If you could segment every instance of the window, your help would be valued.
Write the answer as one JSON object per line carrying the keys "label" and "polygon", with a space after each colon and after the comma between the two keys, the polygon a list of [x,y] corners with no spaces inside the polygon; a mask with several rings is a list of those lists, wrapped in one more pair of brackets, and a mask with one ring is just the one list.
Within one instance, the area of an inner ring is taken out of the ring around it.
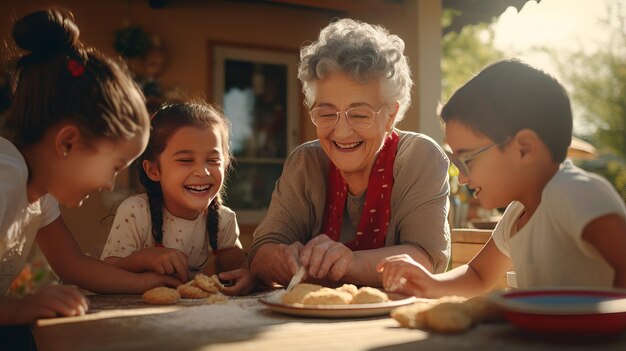
{"label": "window", "polygon": [[298,53],[294,51],[244,47],[231,45],[211,44],[210,51],[211,92],[213,100],[223,108],[232,125],[231,140],[231,150],[234,156],[234,160],[227,184],[225,203],[237,212],[242,223],[258,223],[262,219],[269,204],[276,180],[280,177],[285,159],[299,142],[299,133],[298,124],[302,102],[297,77]]}

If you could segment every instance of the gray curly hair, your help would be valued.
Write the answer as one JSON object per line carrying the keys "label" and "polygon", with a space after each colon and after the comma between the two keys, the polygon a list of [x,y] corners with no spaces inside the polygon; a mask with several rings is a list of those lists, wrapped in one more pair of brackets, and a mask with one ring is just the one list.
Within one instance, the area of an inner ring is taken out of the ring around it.
{"label": "gray curly hair", "polygon": [[404,41],[396,35],[392,35],[384,27],[350,19],[341,19],[330,24],[321,31],[318,40],[309,45],[302,47],[300,51],[300,62],[298,70],[298,77],[302,83],[305,96],[305,103],[309,108],[313,107],[316,90],[316,82],[332,72],[342,71],[352,76],[355,81],[365,84],[373,79],[381,79],[381,90],[388,107],[397,101],[400,106],[394,123],[401,121],[411,101],[410,91],[413,84],[406,56],[403,54],[405,46]]}

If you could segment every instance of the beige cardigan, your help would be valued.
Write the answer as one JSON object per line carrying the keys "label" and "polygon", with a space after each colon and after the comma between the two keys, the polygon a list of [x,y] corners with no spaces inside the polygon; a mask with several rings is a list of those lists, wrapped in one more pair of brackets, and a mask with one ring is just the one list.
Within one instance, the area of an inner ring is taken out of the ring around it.
{"label": "beige cardigan", "polygon": [[[448,161],[441,149],[432,139],[422,134],[396,130],[400,137],[394,168],[394,184],[391,200],[391,216],[388,228],[385,246],[405,244],[420,247],[429,255],[435,272],[443,272],[447,267],[450,254],[450,236],[447,218],[449,203]],[[266,243],[277,243],[290,244],[296,241],[305,243],[320,232],[325,208],[327,177],[329,159],[317,140],[300,145],[286,160],[282,174],[276,184],[267,214],[255,231],[249,261],[251,262],[260,246]]]}

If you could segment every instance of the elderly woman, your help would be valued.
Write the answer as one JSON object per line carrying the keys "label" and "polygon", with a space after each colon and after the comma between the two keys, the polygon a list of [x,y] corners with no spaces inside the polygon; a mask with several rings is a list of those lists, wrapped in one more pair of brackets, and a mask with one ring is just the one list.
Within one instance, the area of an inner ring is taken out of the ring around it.
{"label": "elderly woman", "polygon": [[288,158],[274,191],[267,215],[255,232],[250,257],[252,270],[267,284],[286,284],[301,265],[305,267],[309,280],[328,284],[348,283],[378,287],[382,285],[375,267],[379,260],[390,255],[407,254],[432,272],[442,272],[447,267],[450,247],[447,220],[449,185],[447,158],[435,142],[425,135],[394,129],[395,124],[402,119],[410,103],[411,78],[402,40],[381,27],[343,18],[322,29],[318,41],[302,48],[298,76],[302,83],[307,105],[319,139],[299,146]]}

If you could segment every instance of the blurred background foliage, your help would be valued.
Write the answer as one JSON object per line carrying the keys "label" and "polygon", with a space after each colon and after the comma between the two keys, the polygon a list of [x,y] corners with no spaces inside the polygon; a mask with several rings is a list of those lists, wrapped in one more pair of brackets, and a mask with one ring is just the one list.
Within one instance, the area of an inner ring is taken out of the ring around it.
{"label": "blurred background foliage", "polygon": [[[609,44],[594,52],[587,52],[582,48],[571,52],[545,47],[532,49],[545,52],[555,64],[575,108],[574,119],[583,119],[589,127],[585,133],[576,136],[594,145],[598,151],[597,158],[573,161],[581,168],[601,175],[610,181],[626,202],[626,21],[622,5],[616,4],[607,8],[606,18],[600,25],[607,26],[610,30]],[[460,32],[449,32],[442,38],[442,86],[441,99],[444,104],[458,88],[487,65],[495,61],[505,58],[505,54],[494,47],[494,33],[490,23],[482,23],[474,25],[465,25]],[[453,17],[459,15],[458,11],[445,9],[442,18],[443,29],[451,24]]]}

